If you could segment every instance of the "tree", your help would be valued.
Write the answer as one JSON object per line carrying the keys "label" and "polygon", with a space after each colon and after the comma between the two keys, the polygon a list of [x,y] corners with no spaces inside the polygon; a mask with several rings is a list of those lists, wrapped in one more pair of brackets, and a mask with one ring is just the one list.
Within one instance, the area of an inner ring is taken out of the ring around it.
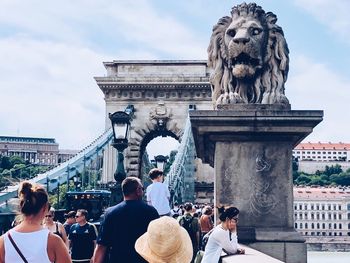
{"label": "tree", "polygon": [[25,161],[22,157],[18,156],[11,156],[10,159],[10,161],[12,165],[13,166],[17,164],[25,164]]}
{"label": "tree", "polygon": [[296,183],[299,185],[306,185],[312,180],[309,178],[310,177],[304,174],[302,174],[296,179]]}
{"label": "tree", "polygon": [[309,185],[316,185],[323,186],[328,184],[328,180],[324,180],[320,177],[322,176],[313,175],[315,176],[311,176],[311,178],[309,179],[311,179],[308,184]]}
{"label": "tree", "polygon": [[0,163],[0,167],[3,169],[8,169],[12,168],[12,165],[10,161],[9,157],[5,156],[1,156]]}
{"label": "tree", "polygon": [[339,174],[334,174],[330,176],[330,182],[337,184],[337,185],[350,186],[350,173],[343,173]]}
{"label": "tree", "polygon": [[340,165],[338,164],[334,165],[333,167],[333,165],[329,167],[329,166],[326,165],[324,173],[325,174],[329,176],[333,174],[339,174],[343,172]]}

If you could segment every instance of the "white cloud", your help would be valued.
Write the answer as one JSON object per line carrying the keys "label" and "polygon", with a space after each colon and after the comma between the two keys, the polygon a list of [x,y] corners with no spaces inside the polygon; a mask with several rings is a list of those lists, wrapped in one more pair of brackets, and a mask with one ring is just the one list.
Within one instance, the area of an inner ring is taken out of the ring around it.
{"label": "white cloud", "polygon": [[0,89],[1,98],[0,111],[1,133],[5,135],[36,136],[55,137],[62,147],[67,148],[79,148],[89,143],[104,130],[104,104],[102,92],[98,88],[93,78],[94,75],[101,75],[103,71],[102,56],[87,49],[72,47],[61,44],[49,42],[40,42],[25,38],[1,39],[0,42]]}
{"label": "white cloud", "polygon": [[[102,76],[107,74],[101,62],[117,59],[159,59],[159,53],[179,58],[199,58],[206,48],[197,48],[201,43],[185,26],[171,17],[156,12],[148,1],[127,2],[121,1],[64,1],[56,4],[34,0],[28,1],[11,0],[2,2],[0,13],[0,71],[0,92],[2,100],[0,106],[0,133],[6,135],[56,137],[62,148],[80,148],[90,142],[104,130],[105,113],[103,95],[93,79],[94,76]],[[107,56],[96,50],[104,50],[106,46],[118,45],[122,39],[124,44],[115,49],[113,56]]]}
{"label": "white cloud", "polygon": [[336,37],[340,37],[350,43],[350,22],[349,15],[350,5],[350,1],[346,0],[336,0],[338,1],[330,0],[294,0],[297,6],[305,10],[315,17],[317,20],[326,26],[332,31],[336,33]]}
{"label": "white cloud", "polygon": [[349,132],[350,126],[346,116],[349,109],[350,94],[348,84],[350,79],[345,79],[323,64],[312,61],[305,56],[300,55],[294,58],[291,64],[290,77],[286,84],[286,93],[294,110],[324,110],[324,120],[315,128],[313,133],[305,140],[310,141],[329,141],[336,142],[341,141],[346,142],[350,142],[350,136]]}

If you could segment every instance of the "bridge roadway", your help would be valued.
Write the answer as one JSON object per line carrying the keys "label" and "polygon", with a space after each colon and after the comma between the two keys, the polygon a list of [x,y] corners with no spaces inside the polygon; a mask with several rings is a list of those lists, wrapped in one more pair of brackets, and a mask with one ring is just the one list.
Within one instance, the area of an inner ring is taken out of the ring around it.
{"label": "bridge roadway", "polygon": [[[44,173],[40,174],[33,178],[29,180],[29,181],[45,185],[49,182],[54,179],[55,183],[49,183],[49,189],[53,190],[57,188],[58,182],[61,184],[74,177],[77,171],[82,172],[85,167],[94,157],[94,156],[99,154],[101,150],[105,148],[112,139],[113,135],[112,129],[108,129],[88,146],[84,148],[79,152],[72,158],[65,162],[60,164],[52,169]],[[19,184],[16,185],[8,186],[4,192],[0,192],[0,204],[2,204],[8,200],[17,197],[17,195]]]}

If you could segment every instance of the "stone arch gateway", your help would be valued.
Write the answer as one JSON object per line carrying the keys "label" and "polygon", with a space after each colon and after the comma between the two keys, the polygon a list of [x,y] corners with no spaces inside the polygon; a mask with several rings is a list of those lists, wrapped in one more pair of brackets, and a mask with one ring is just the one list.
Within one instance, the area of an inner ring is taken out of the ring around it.
{"label": "stone arch gateway", "polygon": [[[107,73],[105,77],[95,77],[96,82],[103,93],[106,105],[105,126],[107,130],[111,126],[108,114],[117,111],[122,111],[129,105],[133,105],[135,111],[130,130],[129,147],[124,151],[126,172],[130,176],[142,177],[140,170],[141,159],[148,142],[157,136],[171,136],[181,141],[183,131],[189,108],[203,110],[212,109],[211,92],[209,81],[210,72],[205,61],[188,60],[184,61],[172,60],[147,60],[104,62]],[[104,155],[103,173],[101,181],[105,183],[112,181],[116,163],[116,153],[114,148],[109,146]]]}

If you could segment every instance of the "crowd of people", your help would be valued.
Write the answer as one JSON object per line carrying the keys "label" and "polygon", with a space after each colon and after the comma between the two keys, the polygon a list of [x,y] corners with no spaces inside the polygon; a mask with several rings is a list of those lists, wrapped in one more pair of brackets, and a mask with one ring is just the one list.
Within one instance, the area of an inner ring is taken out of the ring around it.
{"label": "crowd of people", "polygon": [[[151,170],[149,175],[153,183],[148,186],[145,193],[140,179],[135,177],[128,177],[123,181],[121,186],[124,198],[123,202],[106,210],[98,231],[94,224],[88,222],[88,212],[83,209],[67,212],[64,224],[54,221],[55,211],[48,202],[48,194],[43,186],[28,182],[22,182],[19,187],[20,213],[13,228],[0,237],[0,263],[33,262],[78,263],[142,263],[146,262],[155,263],[184,263],[197,262],[210,263],[219,262],[222,251],[228,254],[245,253],[238,247],[236,229],[239,211],[236,207],[220,207],[219,212],[220,223],[214,228],[214,208],[210,205],[195,205],[188,203],[181,205],[175,203],[172,209],[169,204],[170,194],[168,189],[163,183],[163,172],[156,168]],[[142,200],[145,195],[147,203]]]}

